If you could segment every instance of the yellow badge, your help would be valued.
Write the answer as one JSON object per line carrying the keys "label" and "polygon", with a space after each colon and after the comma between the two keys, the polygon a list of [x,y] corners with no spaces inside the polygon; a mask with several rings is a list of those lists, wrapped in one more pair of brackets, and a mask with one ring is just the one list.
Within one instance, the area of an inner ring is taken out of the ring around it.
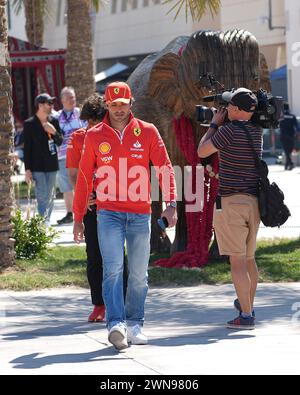
{"label": "yellow badge", "polygon": [[114,92],[115,94],[119,94],[119,90],[120,92],[119,88],[115,87],[117,88],[114,88]]}
{"label": "yellow badge", "polygon": [[105,142],[103,143],[101,143],[99,147],[99,151],[103,154],[107,154],[111,151],[111,147],[109,143]]}
{"label": "yellow badge", "polygon": [[138,137],[141,135],[141,129],[139,128],[134,128],[134,134],[137,138]]}

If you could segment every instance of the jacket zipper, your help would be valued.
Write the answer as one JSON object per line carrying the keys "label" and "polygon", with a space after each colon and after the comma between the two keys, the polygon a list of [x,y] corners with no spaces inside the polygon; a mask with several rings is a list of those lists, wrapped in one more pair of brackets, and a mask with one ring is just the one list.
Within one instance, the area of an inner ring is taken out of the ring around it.
{"label": "jacket zipper", "polygon": [[122,132],[116,131],[118,130],[113,129],[115,133],[118,137],[122,146],[123,142],[123,141],[126,129],[127,128],[129,124],[128,125],[127,124]]}

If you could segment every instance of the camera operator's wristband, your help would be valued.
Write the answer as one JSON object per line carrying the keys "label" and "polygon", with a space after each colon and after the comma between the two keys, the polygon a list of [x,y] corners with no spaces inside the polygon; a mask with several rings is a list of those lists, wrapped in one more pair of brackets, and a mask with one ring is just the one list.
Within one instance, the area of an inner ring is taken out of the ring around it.
{"label": "camera operator's wristband", "polygon": [[214,123],[210,123],[210,128],[212,128],[216,130],[218,130],[218,125]]}

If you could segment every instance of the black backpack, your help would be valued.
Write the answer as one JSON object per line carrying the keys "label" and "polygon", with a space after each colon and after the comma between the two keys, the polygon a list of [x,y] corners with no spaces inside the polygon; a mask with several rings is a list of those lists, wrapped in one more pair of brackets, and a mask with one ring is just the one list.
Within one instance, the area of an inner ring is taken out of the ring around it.
{"label": "black backpack", "polygon": [[248,130],[244,124],[239,123],[239,125],[246,133],[251,147],[254,154],[255,161],[255,165],[258,171],[259,177],[260,177],[258,185],[258,200],[260,215],[261,220],[266,227],[279,227],[285,223],[291,214],[288,208],[284,203],[284,194],[275,182],[270,183],[268,176],[268,167],[265,161],[261,160],[255,150],[252,138]]}

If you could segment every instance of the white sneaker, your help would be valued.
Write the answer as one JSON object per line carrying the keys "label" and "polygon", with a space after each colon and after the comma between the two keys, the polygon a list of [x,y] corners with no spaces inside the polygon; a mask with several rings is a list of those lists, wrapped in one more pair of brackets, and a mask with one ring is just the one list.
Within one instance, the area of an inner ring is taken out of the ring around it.
{"label": "white sneaker", "polygon": [[123,325],[115,325],[109,330],[108,339],[110,343],[112,343],[117,350],[122,350],[126,348],[128,348],[127,338],[126,329]]}
{"label": "white sneaker", "polygon": [[141,328],[140,325],[136,324],[136,325],[129,327],[128,326],[127,335],[127,341],[133,345],[144,345],[148,343],[148,340],[146,336],[141,332]]}

